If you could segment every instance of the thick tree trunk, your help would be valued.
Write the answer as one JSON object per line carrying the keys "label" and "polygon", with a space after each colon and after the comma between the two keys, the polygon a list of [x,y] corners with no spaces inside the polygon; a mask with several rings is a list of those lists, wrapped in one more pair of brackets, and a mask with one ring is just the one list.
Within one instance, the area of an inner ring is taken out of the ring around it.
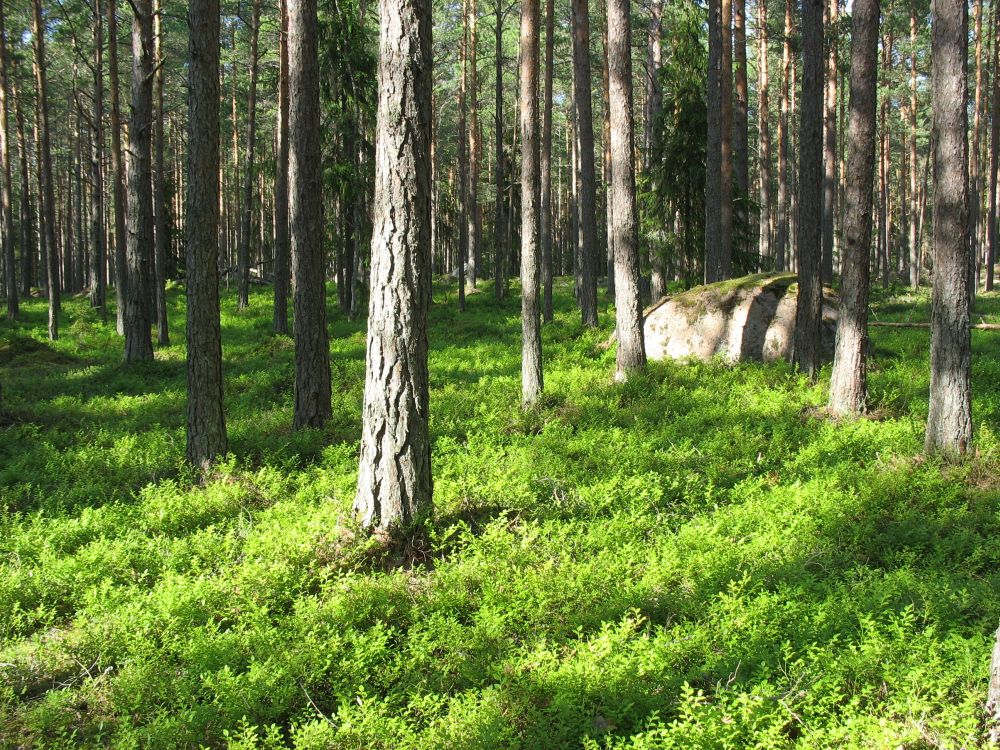
{"label": "thick tree trunk", "polygon": [[276,169],[274,195],[275,228],[274,245],[274,272],[273,333],[286,336],[289,331],[287,305],[289,286],[289,233],[288,210],[288,165],[289,153],[288,134],[289,100],[288,77],[288,45],[287,0],[280,0],[279,70],[277,123],[276,130]]}
{"label": "thick tree trunk", "polygon": [[[591,86],[590,41],[590,26],[588,0],[572,0],[574,63],[573,75],[576,118],[579,141],[580,194],[579,199],[580,228],[581,232],[579,300],[583,324],[588,327],[596,327],[598,323],[597,301],[596,208],[596,181]],[[537,36],[537,16],[535,20]],[[522,96],[524,91],[522,80]]]}
{"label": "thick tree trunk", "polygon": [[188,14],[190,52],[188,102],[188,151],[186,207],[187,337],[188,406],[187,411],[187,460],[196,467],[208,468],[213,460],[227,451],[227,440],[224,413],[219,297],[218,259],[220,120],[219,38],[220,34],[219,0],[190,0]]}
{"label": "thick tree trunk", "polygon": [[967,8],[963,0],[933,0],[932,57],[932,103],[935,119],[934,269],[932,315],[930,404],[925,440],[925,451],[961,454],[969,450],[972,442],[970,324],[971,268],[968,229],[966,68],[967,42]]}
{"label": "thick tree trunk", "polygon": [[380,0],[381,19],[373,238],[364,407],[358,488],[354,506],[364,526],[386,530],[411,524],[431,510],[432,487],[428,417],[429,402],[427,316],[430,300],[428,252],[430,231],[431,48],[432,10],[430,0]]}
{"label": "thick tree trunk", "polygon": [[552,322],[554,317],[553,304],[553,221],[551,172],[552,150],[553,80],[554,52],[554,8],[555,0],[547,0],[546,9],[546,30],[544,96],[543,102],[542,139],[540,158],[541,182],[541,212],[540,227],[542,250],[542,267],[541,271],[543,295],[542,314],[544,322]]}
{"label": "thick tree trunk", "polygon": [[[522,405],[526,410],[537,402],[543,390],[543,375],[538,291],[539,283],[539,244],[541,188],[540,184],[538,89],[539,51],[539,0],[522,0],[520,35],[520,126],[522,146],[521,151],[521,265],[520,270],[522,302]],[[583,32],[579,28],[579,18],[576,31],[586,37],[586,9],[584,0]],[[586,87],[588,94],[585,108],[589,117],[589,76]],[[596,291],[595,287],[593,315],[596,325]],[[591,132],[591,177],[593,165],[593,145]],[[591,180],[591,205],[593,205],[593,184]],[[578,100],[577,110],[585,106]],[[585,309],[583,322],[587,323],[587,313]],[[593,281],[593,265],[589,279]]]}
{"label": "thick tree trunk", "polygon": [[106,239],[104,225],[104,170],[103,165],[104,135],[103,126],[104,104],[103,25],[103,11],[100,0],[96,0],[93,24],[94,55],[93,62],[93,110],[91,118],[91,154],[90,227],[92,248],[91,257],[91,287],[90,298],[92,306],[100,309],[103,321],[107,321],[106,288],[107,284],[106,271]]}
{"label": "thick tree trunk", "polygon": [[47,260],[49,309],[48,320],[48,332],[50,340],[58,339],[58,318],[60,310],[60,291],[59,264],[56,235],[56,211],[51,152],[45,50],[45,36],[41,5],[41,0],[33,0],[33,27],[36,94],[38,98],[39,121],[38,126],[40,153],[39,174],[41,182],[41,212],[45,218],[45,240]]}
{"label": "thick tree trunk", "polygon": [[159,346],[169,346],[169,333],[165,287],[168,270],[167,263],[169,248],[169,218],[167,214],[165,149],[164,138],[164,123],[163,68],[164,62],[161,17],[161,0],[154,0],[155,74],[154,78],[155,114],[153,122],[153,131],[156,165],[153,184],[153,208],[155,224],[155,288],[156,320]]}
{"label": "thick tree trunk", "polygon": [[778,146],[778,181],[776,215],[775,250],[775,270],[784,271],[788,267],[789,249],[789,225],[790,221],[789,196],[790,171],[789,166],[789,115],[790,83],[792,70],[791,49],[791,39],[793,32],[793,0],[785,0],[785,7],[783,35],[782,70],[777,136]]}
{"label": "thick tree trunk", "polygon": [[150,257],[153,241],[152,193],[151,186],[151,135],[153,87],[153,44],[151,0],[136,0],[133,7],[132,38],[133,54],[131,96],[131,120],[129,129],[128,210],[127,222],[128,227],[126,289],[125,300],[125,361],[129,363],[152,359],[150,300]]}
{"label": "thick tree trunk", "polygon": [[[8,112],[8,100],[9,96],[7,58],[7,45],[2,2],[0,5],[0,222],[2,222],[2,245],[4,260],[5,282],[7,305],[7,318],[12,321],[17,319],[19,314],[17,274],[14,243],[15,239],[12,206],[11,150],[9,141]],[[22,251],[27,249],[26,245]]]}
{"label": "thick tree trunk", "polygon": [[612,178],[610,199],[614,224],[609,227],[609,236],[615,252],[614,272],[616,276],[615,291],[617,348],[616,361],[616,379],[623,382],[629,373],[644,366],[646,361],[640,288],[640,272],[635,178],[630,6],[629,0],[607,0],[609,81],[611,174]]}
{"label": "thick tree trunk", "polygon": [[823,0],[802,0],[802,51],[803,63],[799,152],[799,180],[797,261],[799,290],[797,295],[794,358],[797,366],[811,378],[816,377],[820,364],[821,346],[820,331],[822,320],[822,283],[821,276],[823,172],[823,75],[824,59]]}
{"label": "thick tree trunk", "polygon": [[877,58],[879,15],[879,0],[853,0],[850,84],[850,109],[844,217],[844,236],[838,325],[828,408],[835,414],[860,414],[865,410],[867,399],[867,327],[870,280],[870,241],[872,225],[876,120]]}
{"label": "thick tree trunk", "polygon": [[758,241],[758,254],[761,260],[760,265],[762,269],[770,267],[772,262],[771,228],[772,207],[771,190],[771,153],[770,124],[768,52],[767,0],[758,0],[758,118],[760,179],[759,184],[759,203],[760,211]]}
{"label": "thick tree trunk", "polygon": [[[837,96],[838,37],[835,32],[831,31],[828,40],[826,59],[825,103],[823,133],[824,143],[823,166],[823,190],[821,275],[824,282],[829,284],[833,279],[833,270],[836,185],[837,181]],[[826,11],[827,27],[833,30],[837,25],[839,0],[828,0]]]}
{"label": "thick tree trunk", "polygon": [[331,384],[326,309],[322,176],[320,137],[318,35],[316,0],[292,0],[289,4],[289,144],[290,226],[294,299],[294,325],[296,372],[295,387],[294,428],[321,427],[331,415]]}

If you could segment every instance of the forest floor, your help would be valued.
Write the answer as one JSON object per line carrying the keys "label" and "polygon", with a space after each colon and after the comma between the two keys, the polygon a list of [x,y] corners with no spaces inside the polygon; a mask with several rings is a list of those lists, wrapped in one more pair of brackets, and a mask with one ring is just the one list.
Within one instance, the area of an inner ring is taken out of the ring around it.
{"label": "forest floor", "polygon": [[[183,294],[169,295],[172,341],[148,367],[124,367],[121,340],[80,299],[66,300],[61,341],[46,344],[44,300],[28,301],[21,325],[0,324],[0,748],[238,748],[953,748],[977,746],[989,659],[1000,601],[1000,331],[973,331],[974,414],[978,455],[954,466],[921,457],[928,379],[928,330],[873,328],[872,418],[837,423],[823,415],[830,368],[814,386],[784,365],[655,363],[624,386],[611,383],[614,353],[601,348],[614,322],[604,299],[600,330],[582,329],[567,280],[559,280],[556,324],[544,327],[545,395],[540,407],[525,415],[519,409],[520,299],[497,304],[487,283],[459,315],[453,287],[437,286],[431,318],[431,421],[436,517],[403,543],[388,547],[354,533],[349,516],[356,477],[363,381],[364,328],[330,307],[333,418],[323,431],[291,432],[293,344],[272,334],[269,290],[254,290],[249,311],[237,313],[233,293],[222,301],[227,413],[232,458],[203,486],[184,465],[185,377]],[[880,320],[929,320],[928,295],[877,291],[873,315]],[[976,320],[1000,322],[1000,295],[979,298]]]}

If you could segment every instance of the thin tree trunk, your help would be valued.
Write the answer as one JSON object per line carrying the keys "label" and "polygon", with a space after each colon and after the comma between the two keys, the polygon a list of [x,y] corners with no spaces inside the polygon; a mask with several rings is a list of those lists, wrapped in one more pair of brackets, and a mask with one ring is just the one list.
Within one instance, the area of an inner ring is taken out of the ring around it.
{"label": "thin tree trunk", "polygon": [[[539,0],[522,0],[520,35],[520,124],[522,146],[521,153],[521,259],[520,270],[522,302],[522,405],[526,410],[537,402],[543,390],[543,375],[538,291],[539,283],[539,244],[541,188],[540,184],[538,94],[539,47]],[[586,22],[578,20],[577,33],[586,38]],[[579,31],[579,22],[584,24],[583,30]],[[586,88],[589,94],[589,77]],[[591,158],[593,152],[591,135]],[[589,109],[589,98],[585,109]],[[582,108],[578,100],[577,109]]]}
{"label": "thin tree trunk", "polygon": [[542,266],[541,270],[543,294],[542,316],[544,322],[552,322],[554,317],[553,304],[553,221],[551,172],[552,150],[553,84],[554,49],[554,8],[555,0],[547,0],[546,9],[546,33],[542,139],[540,158],[541,182],[541,213],[540,226],[542,250]]}
{"label": "thin tree trunk", "polygon": [[117,17],[117,1],[107,0],[108,22],[108,55],[110,108],[111,174],[114,216],[116,315],[116,325],[119,335],[124,335],[125,298],[127,283],[125,194],[124,193],[124,165],[122,159],[120,98],[118,60]]}
{"label": "thin tree trunk", "polygon": [[287,305],[289,284],[288,166],[289,153],[288,134],[289,100],[288,77],[288,43],[287,0],[280,0],[279,69],[278,94],[276,166],[274,202],[275,224],[274,251],[274,272],[273,333],[286,336],[289,331]]}
{"label": "thin tree trunk", "polygon": [[59,267],[55,225],[55,216],[56,212],[51,151],[49,116],[47,94],[47,77],[45,53],[45,28],[42,17],[41,0],[33,0],[33,20],[35,83],[38,100],[40,161],[39,168],[41,187],[42,212],[45,217],[45,243],[47,248],[48,296],[49,301],[48,332],[50,340],[56,340],[58,336],[58,318],[60,310],[60,292]]}
{"label": "thin tree trunk", "polygon": [[614,297],[615,292],[615,263],[614,234],[612,229],[614,225],[613,202],[611,195],[612,178],[611,139],[611,118],[609,102],[610,96],[608,33],[608,17],[607,0],[602,0],[605,20],[602,30],[602,100],[603,118],[602,147],[603,157],[602,166],[603,180],[605,187],[605,217],[606,261],[605,266],[607,283],[606,288],[607,295]]}
{"label": "thin tree trunk", "polygon": [[614,221],[609,232],[615,252],[614,272],[617,276],[615,287],[617,350],[616,359],[616,379],[623,382],[633,370],[644,367],[646,358],[644,342],[638,238],[638,223],[635,188],[635,175],[630,6],[629,0],[607,0],[607,20],[608,38],[611,172],[612,180],[610,201],[613,205],[612,214]]}
{"label": "thin tree trunk", "polygon": [[428,251],[430,230],[431,48],[432,10],[430,0],[380,0],[381,19],[393,19],[381,26],[373,239],[364,408],[358,487],[354,507],[365,527],[387,530],[411,524],[431,510],[432,487],[428,415],[429,405],[427,315],[430,302]]}
{"label": "thin tree trunk", "polygon": [[11,150],[9,141],[8,112],[8,101],[9,95],[7,61],[7,46],[3,7],[0,2],[0,163],[0,220],[2,224],[2,246],[5,263],[5,281],[7,304],[7,318],[12,321],[17,319],[19,315],[14,226],[12,208]]}
{"label": "thin tree trunk", "polygon": [[20,195],[19,208],[22,263],[21,292],[24,297],[29,297],[35,276],[34,249],[35,246],[34,221],[31,200],[31,186],[28,165],[28,145],[26,140],[23,108],[14,77],[10,77],[11,95],[14,101],[20,168]]}
{"label": "thin tree trunk", "polygon": [[[920,259],[918,227],[917,142],[917,35],[916,0],[911,0],[910,9],[910,87],[909,126],[910,194],[909,247],[910,259],[909,264],[911,288],[915,290],[919,287],[920,271]],[[972,162],[976,164],[976,178],[973,184],[977,186],[976,196],[980,194],[978,188],[980,181],[978,175],[978,145],[974,149],[975,156]],[[974,130],[974,143],[978,144],[979,113],[977,106],[976,119],[977,124]],[[982,70],[978,77],[981,85]],[[975,203],[978,208],[978,196]]]}
{"label": "thin tree trunk", "polygon": [[[837,184],[837,73],[838,60],[837,35],[832,30],[828,38],[826,62],[825,101],[823,134],[824,140],[824,161],[823,190],[821,274],[823,282],[830,283],[833,279],[833,268],[836,188]],[[829,0],[826,8],[827,26],[831,30],[837,28],[839,0]]]}
{"label": "thin tree trunk", "polygon": [[469,157],[467,229],[469,235],[467,263],[467,283],[470,288],[477,288],[479,264],[481,254],[478,186],[480,174],[480,153],[478,135],[478,111],[477,0],[467,0],[468,10],[469,45],[468,50],[468,90],[467,94],[468,112],[468,131]]}
{"label": "thin tree trunk", "polygon": [[[583,324],[588,327],[596,327],[598,323],[597,301],[596,246],[596,181],[591,86],[590,43],[590,26],[588,0],[572,0],[573,14],[573,26],[574,68],[573,73],[576,116],[580,152],[579,156],[580,182],[579,208],[581,236],[580,261],[580,289],[579,299]],[[522,125],[522,136],[525,131]]]}
{"label": "thin tree trunk", "polygon": [[822,247],[823,149],[824,59],[823,0],[802,0],[802,53],[803,63],[799,152],[799,207],[797,252],[798,288],[794,345],[795,364],[812,379],[816,377],[820,365],[821,347],[822,303],[821,259]]}
{"label": "thin tree trunk", "polygon": [[771,154],[769,93],[767,0],[758,0],[758,117],[760,181],[759,188],[759,200],[760,212],[758,242],[758,250],[762,269],[770,266],[773,250],[771,243],[771,218],[772,214],[771,183]]}
{"label": "thin tree trunk", "polygon": [[250,78],[247,99],[247,125],[244,167],[243,202],[241,216],[241,227],[238,240],[238,309],[243,310],[248,306],[251,233],[254,204],[253,196],[256,129],[256,109],[258,66],[258,44],[260,20],[260,0],[253,0],[251,12],[249,62]]}
{"label": "thin tree trunk", "polygon": [[735,182],[735,195],[739,208],[739,223],[744,234],[748,233],[749,215],[746,209],[749,201],[749,136],[748,132],[749,100],[747,76],[746,23],[746,0],[733,0],[732,12],[733,22],[733,70],[734,104],[732,122],[733,166]]}
{"label": "thin tree trunk", "polygon": [[850,110],[844,218],[844,249],[841,267],[840,304],[834,361],[831,377],[829,408],[834,414],[859,414],[865,411],[867,399],[868,304],[870,284],[870,243],[872,220],[876,122],[879,0],[854,0],[852,19],[852,53],[850,77]]}
{"label": "thin tree trunk", "polygon": [[726,31],[722,19],[722,0],[708,0],[708,63],[707,86],[707,131],[704,272],[704,282],[712,283],[722,279],[723,251],[722,202],[723,198],[722,143],[724,136],[722,111],[723,39]]}
{"label": "thin tree trunk", "polygon": [[779,153],[778,158],[778,188],[777,193],[775,246],[775,270],[784,272],[788,265],[789,236],[788,227],[790,219],[789,200],[789,112],[790,82],[792,69],[791,50],[791,39],[793,32],[793,0],[785,0],[782,63],[782,72],[777,135]]}
{"label": "thin tree trunk", "polygon": [[318,35],[316,0],[293,0],[289,5],[289,143],[290,227],[294,297],[294,327],[296,364],[294,428],[321,427],[331,415],[331,384],[326,309],[325,267],[323,248],[323,203],[320,137]]}
{"label": "thin tree trunk", "polygon": [[[976,73],[975,78],[975,90],[971,136],[970,156],[968,165],[971,194],[969,205],[970,237],[973,245],[972,252],[973,261],[977,266],[977,272],[982,249],[982,237],[979,232],[981,203],[980,150],[981,118],[984,92],[983,39],[983,27],[982,23],[983,5],[982,0],[977,0],[973,5]],[[911,0],[910,7],[910,35],[911,47],[914,47],[916,28],[916,12],[915,3]],[[911,53],[911,77],[913,72],[915,49]]]}
{"label": "thin tree trunk", "polygon": [[103,321],[107,321],[106,288],[106,238],[104,228],[104,177],[103,160],[104,138],[103,124],[104,108],[103,15],[101,0],[96,0],[93,24],[94,55],[93,62],[93,111],[91,117],[91,178],[90,205],[92,276],[91,305],[100,309]]}
{"label": "thin tree trunk", "polygon": [[459,66],[461,73],[461,81],[459,87],[458,154],[459,170],[458,181],[459,185],[458,258],[457,266],[458,284],[458,306],[460,311],[464,311],[466,302],[466,272],[468,259],[470,234],[468,230],[469,220],[469,158],[470,148],[467,125],[468,101],[468,53],[469,21],[468,4],[475,0],[462,0],[462,38],[459,49]]}
{"label": "thin tree trunk", "polygon": [[166,298],[167,259],[169,251],[169,219],[167,213],[165,157],[164,150],[164,124],[163,67],[164,63],[161,16],[161,0],[154,0],[154,36],[155,40],[154,79],[155,115],[153,121],[153,133],[156,164],[153,185],[153,209],[155,224],[155,295],[158,342],[159,346],[169,346],[169,333]]}
{"label": "thin tree trunk", "polygon": [[506,221],[504,209],[504,198],[506,173],[503,140],[504,121],[503,116],[503,24],[504,12],[502,0],[496,0],[494,7],[496,19],[495,30],[495,118],[494,122],[496,163],[495,176],[496,196],[494,226],[494,286],[495,296],[498,301],[507,298],[508,284],[506,229]]}
{"label": "thin tree trunk", "polygon": [[932,104],[935,117],[934,272],[932,306],[930,405],[925,440],[925,451],[958,454],[966,453],[972,445],[970,323],[970,252],[968,232],[966,67],[967,47],[967,9],[964,0],[933,0],[932,54]]}
{"label": "thin tree trunk", "polygon": [[[997,203],[998,199],[998,166],[1000,166],[1000,44],[994,44],[993,69],[994,69],[990,132],[990,150],[988,196],[989,207],[985,261],[986,270],[984,287],[985,291],[992,291],[994,284],[994,274],[993,267],[995,262],[997,245],[998,219]],[[977,263],[981,256],[977,251],[973,257],[973,263]],[[969,202],[978,204],[978,194],[975,200]]]}
{"label": "thin tree trunk", "polygon": [[722,46],[720,89],[721,101],[721,191],[720,207],[721,227],[720,265],[717,270],[719,279],[726,279],[731,276],[734,241],[734,223],[733,144],[733,82],[732,25],[732,0],[721,0]]}

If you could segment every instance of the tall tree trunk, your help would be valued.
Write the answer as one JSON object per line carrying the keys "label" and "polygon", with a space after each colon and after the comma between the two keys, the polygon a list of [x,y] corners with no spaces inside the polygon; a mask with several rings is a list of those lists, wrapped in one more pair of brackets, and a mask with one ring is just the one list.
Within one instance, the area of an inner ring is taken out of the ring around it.
{"label": "tall tree trunk", "polygon": [[38,98],[40,159],[39,170],[41,185],[42,212],[45,217],[45,244],[47,248],[48,294],[49,303],[48,332],[50,340],[58,339],[58,317],[60,310],[60,287],[58,254],[55,227],[56,212],[51,151],[45,51],[45,28],[42,17],[41,0],[33,0],[33,27],[36,94]]}
{"label": "tall tree trunk", "polygon": [[840,304],[834,361],[831,377],[829,408],[834,414],[860,414],[865,410],[867,399],[868,304],[870,284],[870,249],[875,153],[879,0],[853,0],[850,82],[850,113],[848,137],[847,175],[844,207],[844,247],[841,268]]}
{"label": "tall tree trunk", "polygon": [[[909,265],[911,288],[915,290],[919,287],[920,271],[920,253],[918,239],[918,215],[919,211],[918,198],[917,171],[917,35],[916,0],[911,0],[910,9],[910,86],[909,127],[908,141],[910,162],[909,243],[910,260]],[[979,113],[977,108],[976,118],[977,126],[974,132],[974,143],[978,143],[978,125]],[[978,166],[976,167],[977,176],[974,183],[977,187],[976,196],[980,195],[979,189]],[[978,165],[978,145],[974,152],[973,162]],[[981,69],[978,77],[981,84]],[[975,203],[978,208],[978,196]]]}
{"label": "tall tree trunk", "polygon": [[783,35],[782,71],[777,137],[778,143],[778,189],[777,193],[775,246],[775,270],[784,271],[788,266],[789,237],[788,226],[790,222],[789,197],[789,133],[790,127],[789,116],[790,82],[792,70],[791,47],[791,40],[793,32],[793,0],[785,0],[785,7]]}
{"label": "tall tree trunk", "polygon": [[254,203],[253,197],[256,130],[256,110],[258,67],[258,44],[260,21],[260,0],[253,0],[250,25],[250,55],[249,64],[250,76],[247,100],[247,124],[244,171],[243,200],[238,250],[238,309],[243,310],[248,306],[250,258],[250,249]]}
{"label": "tall tree trunk", "polygon": [[[969,204],[970,237],[973,261],[977,266],[982,252],[982,238],[979,231],[980,225],[981,186],[980,167],[980,141],[982,108],[984,95],[983,28],[982,24],[983,4],[982,0],[978,0],[973,4],[976,72],[971,141],[968,165],[969,173],[969,183],[971,192]],[[915,61],[915,50],[916,16],[915,2],[910,1],[911,78]]]}
{"label": "tall tree trunk", "polygon": [[802,54],[803,62],[799,151],[799,205],[797,250],[798,288],[794,345],[795,364],[812,379],[816,377],[820,364],[821,349],[822,299],[821,260],[822,242],[823,154],[824,57],[823,0],[802,0]]}
{"label": "tall tree trunk", "polygon": [[612,179],[610,201],[613,205],[612,214],[614,222],[609,233],[615,252],[614,272],[617,276],[615,287],[617,350],[616,359],[616,379],[623,382],[629,373],[644,366],[646,361],[643,331],[642,301],[640,291],[640,272],[635,178],[630,7],[630,0],[607,0],[607,23],[608,35],[611,172]]}
{"label": "tall tree trunk", "polygon": [[470,148],[467,125],[468,101],[468,54],[469,22],[468,3],[475,0],[462,0],[462,38],[459,49],[459,66],[461,73],[461,81],[459,87],[458,142],[459,182],[458,253],[457,271],[458,279],[458,306],[460,311],[464,311],[466,302],[466,273],[469,249],[469,158]]}
{"label": "tall tree trunk", "polygon": [[[662,0],[653,0],[650,9],[650,19],[647,32],[647,44],[646,97],[644,119],[643,172],[648,174],[651,168],[652,154],[655,138],[655,128],[662,105],[662,88],[658,75],[662,64],[662,16],[663,4]],[[666,293],[667,274],[661,244],[654,241],[648,241],[651,271],[650,280],[650,296],[653,301],[661,299]]]}
{"label": "tall tree trunk", "polygon": [[11,94],[14,101],[20,168],[20,199],[19,203],[20,235],[22,262],[21,292],[25,297],[29,296],[35,276],[34,249],[35,245],[34,222],[31,199],[30,177],[28,167],[28,145],[26,139],[23,109],[14,78],[10,77]]}
{"label": "tall tree trunk", "polygon": [[553,304],[553,224],[551,163],[552,159],[553,76],[554,56],[554,8],[555,0],[546,0],[546,33],[542,137],[540,159],[541,181],[541,212],[540,227],[542,250],[542,266],[541,270],[543,294],[542,314],[544,322],[552,322],[554,317]]}
{"label": "tall tree trunk", "polygon": [[91,271],[92,283],[90,298],[92,306],[100,309],[103,321],[107,321],[106,288],[106,240],[104,226],[104,174],[103,163],[104,135],[103,124],[104,108],[103,15],[101,0],[96,0],[93,24],[94,55],[93,62],[93,110],[91,118],[91,156],[90,225],[92,249],[91,255],[92,261]]}
{"label": "tall tree trunk", "polygon": [[[574,63],[573,75],[576,118],[579,141],[580,192],[579,206],[581,237],[580,262],[580,292],[579,299],[583,324],[588,327],[596,327],[598,323],[597,301],[596,246],[596,181],[591,86],[590,43],[590,26],[588,0],[572,0]],[[522,80],[522,95],[525,86]],[[535,20],[537,34],[537,14]]]}
{"label": "tall tree trunk", "polygon": [[156,165],[153,184],[153,208],[155,223],[155,295],[158,342],[160,346],[169,346],[169,334],[165,286],[167,274],[167,261],[169,250],[169,219],[167,213],[166,184],[166,170],[164,148],[164,124],[163,67],[164,63],[161,16],[161,0],[154,0],[155,73],[154,80],[155,112],[153,123],[153,131]]}
{"label": "tall tree trunk", "polygon": [[227,440],[223,403],[223,382],[220,325],[218,259],[220,125],[220,29],[219,0],[190,0],[188,13],[190,62],[188,69],[188,148],[186,212],[187,326],[187,460],[196,467],[208,468],[215,457],[226,454]]}
{"label": "tall tree trunk", "polygon": [[331,415],[331,384],[326,309],[323,214],[322,171],[320,139],[318,32],[316,0],[292,0],[289,4],[289,142],[290,226],[294,299],[294,327],[296,364],[294,428],[321,427]]}
{"label": "tall tree trunk", "polygon": [[122,160],[120,96],[118,60],[117,17],[117,1],[107,0],[108,26],[108,56],[110,107],[111,174],[114,217],[116,314],[116,325],[119,335],[124,335],[125,298],[127,283],[127,249],[124,180],[124,165]]}
{"label": "tall tree trunk", "polygon": [[481,255],[478,186],[480,174],[480,154],[478,134],[478,107],[477,8],[477,0],[467,0],[468,10],[469,45],[468,50],[468,119],[469,169],[467,227],[468,234],[467,283],[470,288],[476,288],[478,281],[479,263]]}
{"label": "tall tree trunk", "polygon": [[[521,259],[520,270],[522,302],[522,405],[526,410],[537,402],[543,390],[543,375],[538,291],[539,283],[539,243],[541,187],[540,183],[538,89],[539,51],[539,0],[521,0],[520,52],[520,125],[522,146],[521,153]],[[591,169],[593,166],[593,145],[591,132]],[[594,289],[595,300],[594,315],[596,320],[596,289]],[[586,39],[586,20],[582,33]],[[589,110],[589,95],[585,109]],[[578,100],[577,106],[578,112],[582,105]],[[586,88],[589,94],[589,77]],[[591,206],[594,193],[591,189]]]}
{"label": "tall tree trunk", "polygon": [[[990,131],[990,150],[988,196],[989,211],[988,216],[987,242],[985,252],[985,291],[992,291],[994,284],[994,265],[997,253],[998,213],[997,209],[998,193],[998,166],[1000,166],[1000,44],[995,42],[993,60],[993,89]],[[973,257],[973,263],[977,264],[980,257],[978,251]],[[978,205],[978,193],[974,202]]]}
{"label": "tall tree trunk", "polygon": [[274,243],[274,272],[273,333],[286,336],[289,332],[287,305],[289,284],[288,168],[289,152],[288,135],[289,99],[288,76],[288,43],[287,0],[280,0],[280,14],[278,104],[276,135],[276,169],[274,195],[275,228]]}
{"label": "tall tree trunk", "polygon": [[717,270],[719,280],[731,277],[734,240],[734,195],[733,172],[733,79],[732,28],[732,0],[721,0],[722,46],[720,89],[721,99],[721,197],[720,205],[721,229],[720,264]]}
{"label": "tall tree trunk", "polygon": [[151,185],[151,134],[153,87],[153,41],[151,0],[135,0],[132,27],[132,51],[131,118],[128,136],[129,145],[128,194],[128,228],[125,323],[125,361],[129,363],[152,359],[150,300],[150,257],[153,240],[152,194]]}
{"label": "tall tree trunk", "polygon": [[608,44],[608,15],[607,0],[602,0],[605,20],[602,30],[602,103],[603,115],[602,148],[603,154],[602,173],[605,190],[605,219],[606,261],[605,266],[607,282],[606,290],[608,295],[613,297],[615,292],[615,258],[613,224],[613,203],[611,195],[612,175],[611,139],[610,90],[609,55]]}
{"label": "tall tree trunk", "polygon": [[759,221],[758,254],[761,260],[761,268],[770,267],[773,249],[771,243],[771,218],[772,214],[771,195],[771,155],[769,94],[767,0],[758,0],[758,122],[759,144],[759,167],[760,171],[759,194],[760,217]]}
{"label": "tall tree trunk", "polygon": [[735,196],[738,202],[739,212],[739,223],[745,236],[749,229],[749,215],[746,209],[749,204],[749,137],[748,130],[749,104],[746,44],[746,0],[733,0],[732,12],[733,24],[733,71],[734,103],[732,125],[733,168],[735,181]]}
{"label": "tall tree trunk", "polygon": [[428,251],[430,230],[431,48],[432,10],[430,0],[380,0],[382,24],[380,42],[374,219],[364,407],[358,488],[354,506],[364,526],[386,530],[411,524],[431,510],[432,485],[430,452],[427,317],[430,300]]}
{"label": "tall tree trunk", "polygon": [[19,316],[17,273],[15,258],[15,240],[12,204],[11,150],[9,141],[8,112],[8,101],[9,95],[7,61],[7,45],[2,2],[0,4],[0,221],[2,221],[2,244],[4,260],[8,320],[16,320]]}
{"label": "tall tree trunk", "polygon": [[704,272],[704,282],[711,283],[722,279],[723,251],[722,203],[723,199],[722,144],[724,137],[722,110],[723,85],[723,59],[722,48],[725,31],[722,20],[722,0],[708,0],[708,63],[707,86],[707,131]]}
{"label": "tall tree trunk", "polygon": [[831,31],[828,38],[826,61],[825,103],[823,132],[824,144],[823,167],[823,190],[821,275],[824,282],[829,284],[833,279],[833,262],[835,238],[835,207],[837,179],[837,97],[838,37],[835,30],[838,20],[838,10],[839,0],[829,0],[826,9],[827,26]]}
{"label": "tall tree trunk", "polygon": [[506,170],[503,143],[504,120],[503,115],[503,21],[505,13],[502,0],[496,0],[494,7],[496,20],[495,29],[495,118],[494,122],[495,144],[495,182],[496,196],[494,226],[494,276],[495,296],[498,301],[507,298],[508,284],[506,233],[506,219],[504,213],[504,199]]}
{"label": "tall tree trunk", "polygon": [[932,55],[932,104],[935,115],[934,269],[932,307],[930,404],[925,440],[925,451],[961,454],[969,450],[972,442],[970,324],[970,252],[968,232],[966,71],[967,41],[967,4],[961,0],[933,0]]}

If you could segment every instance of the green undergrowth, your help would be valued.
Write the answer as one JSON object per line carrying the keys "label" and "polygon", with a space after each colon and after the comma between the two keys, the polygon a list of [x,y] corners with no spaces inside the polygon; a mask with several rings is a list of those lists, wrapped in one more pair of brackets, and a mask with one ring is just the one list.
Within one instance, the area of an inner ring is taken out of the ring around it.
{"label": "green undergrowth", "polygon": [[[60,341],[46,343],[44,301],[27,301],[22,324],[0,324],[0,745],[15,748],[734,748],[953,748],[977,746],[988,661],[1000,608],[1000,332],[973,332],[977,456],[951,465],[920,457],[928,379],[928,330],[873,328],[872,419],[832,422],[823,414],[829,371],[813,386],[785,365],[656,363],[624,385],[611,383],[614,353],[603,348],[613,321],[606,301],[599,331],[582,329],[567,280],[557,282],[555,323],[544,328],[545,397],[533,412],[519,410],[519,298],[496,304],[489,284],[458,313],[454,287],[438,284],[431,316],[431,421],[436,511],[433,520],[392,545],[365,538],[351,524],[363,386],[364,327],[330,307],[333,420],[321,431],[292,432],[293,345],[270,334],[270,292],[256,288],[244,313],[227,292],[223,306],[226,409],[232,455],[206,483],[184,468],[185,373],[182,293],[169,296],[173,342],[144,367],[121,365],[121,340],[80,299],[66,300]],[[876,293],[875,316],[882,320],[928,320],[929,299],[898,290]],[[1000,321],[1000,296],[979,298],[977,319]]]}

